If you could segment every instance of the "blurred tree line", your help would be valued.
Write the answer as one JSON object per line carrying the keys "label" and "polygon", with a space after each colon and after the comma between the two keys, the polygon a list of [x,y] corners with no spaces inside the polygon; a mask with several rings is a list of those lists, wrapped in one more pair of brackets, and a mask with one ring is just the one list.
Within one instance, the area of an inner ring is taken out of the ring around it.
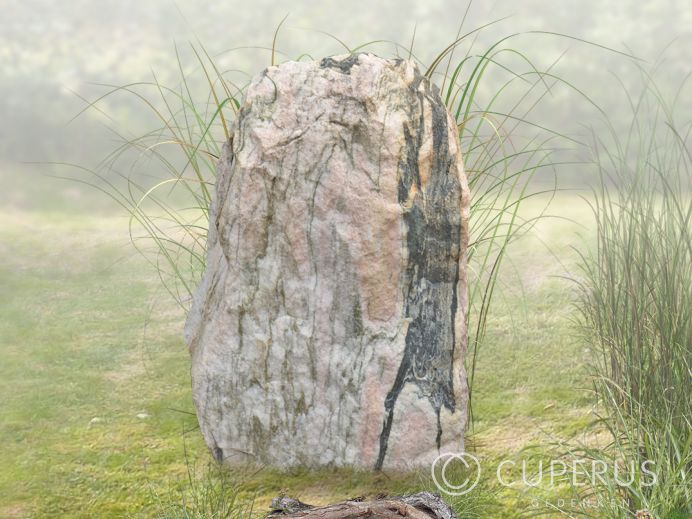
{"label": "blurred tree line", "polygon": [[[239,84],[269,64],[273,31],[284,16],[290,15],[277,40],[282,60],[306,54],[316,57],[343,52],[343,47],[334,39],[318,31],[329,33],[353,46],[376,39],[400,42],[405,55],[415,29],[414,54],[425,63],[454,39],[468,4],[441,0],[403,0],[375,3],[365,0],[346,2],[267,0],[240,1],[106,0],[72,0],[63,3],[50,0],[4,0],[0,31],[0,173],[3,180],[23,162],[62,161],[91,166],[113,148],[116,137],[108,128],[118,127],[137,135],[151,129],[152,117],[133,96],[116,94],[71,122],[86,103],[108,90],[95,84],[121,85],[152,80],[152,71],[161,83],[175,87],[180,81],[175,45],[179,50],[186,73],[195,67],[187,42],[199,42]],[[566,34],[631,53],[653,63],[665,47],[665,62],[658,80],[673,91],[689,71],[689,54],[692,49],[692,10],[688,0],[617,0],[610,2],[591,0],[548,2],[544,0],[498,1],[491,6],[478,2],[470,4],[463,32],[505,16],[509,18],[476,34],[476,53],[507,34],[535,29]],[[616,120],[630,112],[612,74],[617,74],[628,87],[639,82],[637,69],[619,55],[568,39],[536,34],[512,40],[511,46],[523,52],[540,67],[548,67],[560,57],[554,72],[585,91]],[[569,89],[556,87],[535,117],[559,131],[582,131],[594,113],[587,103],[578,102]],[[396,52],[392,45],[381,44],[372,50],[384,54]]]}

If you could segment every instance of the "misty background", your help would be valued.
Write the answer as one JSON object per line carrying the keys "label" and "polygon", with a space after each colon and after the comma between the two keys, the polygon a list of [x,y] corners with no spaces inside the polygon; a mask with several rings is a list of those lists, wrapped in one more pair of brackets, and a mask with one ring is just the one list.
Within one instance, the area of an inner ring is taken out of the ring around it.
{"label": "misty background", "polygon": [[[422,1],[370,2],[361,0],[346,2],[266,0],[244,1],[206,1],[140,0],[98,1],[4,0],[0,34],[0,204],[7,208],[58,210],[112,210],[115,206],[100,192],[75,182],[57,179],[52,175],[78,177],[85,172],[52,163],[68,163],[92,169],[125,139],[140,135],[159,125],[135,96],[119,91],[80,114],[87,104],[115,86],[156,81],[176,89],[181,79],[178,57],[185,74],[193,75],[197,65],[188,43],[202,45],[229,77],[242,86],[269,64],[275,28],[288,15],[277,37],[278,61],[343,53],[339,38],[352,48],[374,40],[386,40],[366,49],[384,56],[407,55],[415,31],[413,54],[426,65],[455,38],[467,8],[462,34],[493,21],[498,22],[475,34],[474,49],[479,52],[506,35],[528,31],[548,31],[567,35],[636,56],[647,70],[659,63],[656,79],[667,95],[675,96],[689,70],[689,57],[692,46],[692,7],[687,0],[621,0],[606,2],[592,0],[549,2],[538,0],[483,2]],[[620,84],[635,91],[641,84],[641,75],[633,61],[614,52],[572,39],[541,34],[530,34],[511,39],[511,46],[544,70],[548,67],[603,108],[616,125],[628,126],[629,106]],[[571,89],[556,84],[531,120],[569,135],[587,136],[602,114]],[[583,171],[575,167],[562,170],[565,185],[587,184]],[[688,84],[678,95],[681,120],[689,117],[692,97]],[[156,176],[142,164],[122,174]],[[192,85],[206,96],[204,81]]]}

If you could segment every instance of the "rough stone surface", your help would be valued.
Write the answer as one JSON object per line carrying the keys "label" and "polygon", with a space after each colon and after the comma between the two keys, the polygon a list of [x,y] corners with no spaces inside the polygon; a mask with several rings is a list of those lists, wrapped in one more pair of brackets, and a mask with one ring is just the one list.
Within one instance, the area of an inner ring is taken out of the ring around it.
{"label": "rough stone surface", "polygon": [[210,214],[207,267],[187,320],[186,335],[192,358],[193,396],[202,432],[214,456],[219,460],[289,466],[348,465],[371,468],[404,468],[427,465],[442,451],[461,451],[466,420],[467,386],[465,370],[467,287],[465,274],[469,193],[462,166],[456,126],[436,91],[411,62],[360,54],[306,62],[291,62],[268,68],[250,84],[236,124],[235,135],[220,159],[215,199]]}

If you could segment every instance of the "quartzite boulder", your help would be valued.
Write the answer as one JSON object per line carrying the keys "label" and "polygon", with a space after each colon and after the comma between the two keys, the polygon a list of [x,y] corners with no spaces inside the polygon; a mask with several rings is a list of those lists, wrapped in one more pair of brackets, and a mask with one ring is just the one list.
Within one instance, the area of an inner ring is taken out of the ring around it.
{"label": "quartzite boulder", "polygon": [[410,61],[384,59],[368,54],[357,54],[307,62],[291,62],[268,68],[250,84],[235,124],[235,135],[220,158],[215,198],[210,213],[207,266],[186,323],[186,339],[191,350],[193,395],[203,436],[217,460],[289,466],[341,466],[405,468],[429,464],[440,451],[462,451],[468,396],[465,370],[467,289],[465,268],[468,231],[469,192],[462,166],[457,128],[435,89]]}

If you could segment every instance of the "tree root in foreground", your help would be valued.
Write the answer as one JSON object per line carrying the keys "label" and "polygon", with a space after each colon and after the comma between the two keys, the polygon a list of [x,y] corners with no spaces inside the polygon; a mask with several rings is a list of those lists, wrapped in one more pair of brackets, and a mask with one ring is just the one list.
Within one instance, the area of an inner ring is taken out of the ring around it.
{"label": "tree root in foreground", "polygon": [[371,518],[392,519],[400,519],[404,517],[412,519],[457,519],[456,514],[439,495],[428,492],[423,492],[415,494],[400,496],[390,496],[370,501],[365,501],[359,498],[325,506],[316,507],[288,497],[277,497],[272,502],[269,517],[276,517],[300,519],[367,519]]}

